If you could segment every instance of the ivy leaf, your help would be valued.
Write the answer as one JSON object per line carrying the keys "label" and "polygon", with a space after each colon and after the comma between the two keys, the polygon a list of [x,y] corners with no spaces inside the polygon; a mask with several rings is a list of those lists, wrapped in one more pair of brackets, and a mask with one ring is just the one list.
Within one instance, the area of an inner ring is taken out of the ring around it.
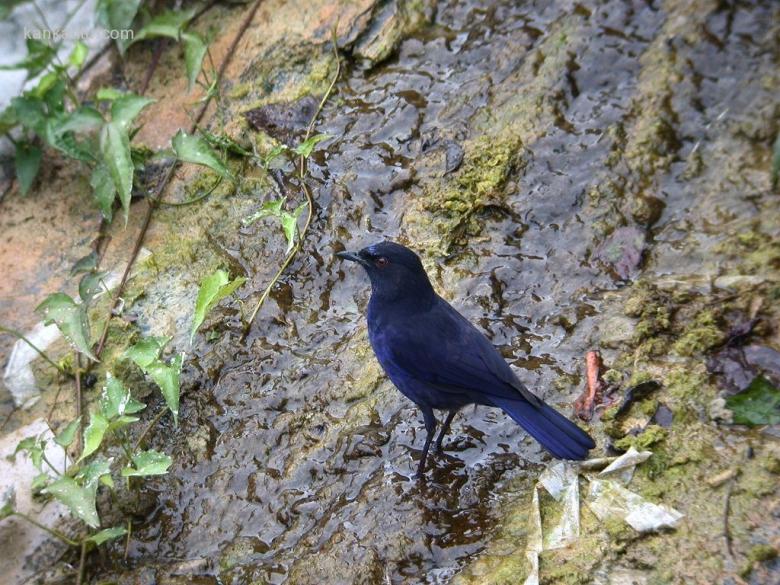
{"label": "ivy leaf", "polygon": [[58,133],[62,133],[70,131],[77,132],[84,132],[96,130],[102,126],[105,121],[100,112],[93,108],[88,106],[82,106],[64,118],[57,128]]}
{"label": "ivy leaf", "polygon": [[196,82],[198,76],[202,68],[202,63],[207,51],[207,46],[200,36],[193,33],[185,33],[181,35],[184,46],[185,65],[188,81],[188,87],[190,91],[193,88]]}
{"label": "ivy leaf", "polygon": [[315,146],[319,143],[332,137],[327,134],[318,134],[313,136],[312,136],[294,148],[295,153],[306,158],[310,156]]}
{"label": "ivy leaf", "polygon": [[113,100],[111,107],[112,121],[116,123],[121,127],[126,130],[143,109],[157,100],[132,94],[125,94]]}
{"label": "ivy leaf", "polygon": [[83,305],[76,304],[71,297],[63,293],[55,293],[48,296],[35,310],[43,316],[45,326],[55,323],[67,340],[79,351],[94,361],[98,361],[90,349],[89,334],[89,326],[86,311]]}
{"label": "ivy leaf", "polygon": [[79,283],[79,295],[83,302],[87,303],[106,290],[103,281],[109,273],[104,271],[102,272],[89,272],[82,277]]}
{"label": "ivy leaf", "polygon": [[85,60],[88,53],[88,47],[83,41],[79,40],[74,46],[68,58],[68,62],[77,69],[81,67]]}
{"label": "ivy leaf", "polygon": [[97,483],[90,485],[82,486],[69,476],[63,475],[46,487],[43,493],[48,493],[68,507],[74,515],[82,520],[89,526],[96,529],[100,523],[95,504],[97,487]]}
{"label": "ivy leaf", "polygon": [[155,337],[153,336],[144,338],[126,350],[124,355],[138,365],[142,370],[146,371],[146,368],[153,362],[159,359],[161,352],[170,340],[170,337]]}
{"label": "ivy leaf", "polygon": [[85,542],[90,542],[98,546],[106,542],[120,537],[127,534],[127,528],[120,526],[109,528],[100,531],[92,535],[85,539]]}
{"label": "ivy leaf", "polygon": [[95,270],[97,266],[98,254],[93,250],[92,252],[76,261],[72,267],[70,272],[71,276],[91,272]]}
{"label": "ivy leaf", "polygon": [[68,424],[63,430],[59,432],[53,441],[64,448],[69,447],[73,442],[77,433],[81,419],[80,415]]}
{"label": "ivy leaf", "polygon": [[16,143],[15,160],[15,167],[16,175],[19,181],[19,188],[22,195],[26,195],[33,183],[39,172],[42,155],[41,149],[27,142],[20,142]]}
{"label": "ivy leaf", "polygon": [[244,219],[243,222],[245,225],[249,225],[255,221],[264,217],[272,216],[276,217],[280,217],[283,212],[282,207],[284,203],[285,199],[277,199],[275,200],[267,201],[263,203],[259,211]]}
{"label": "ivy leaf", "polygon": [[[98,21],[106,30],[121,31],[132,29],[132,24],[143,0],[98,0],[96,11]],[[122,56],[132,40],[122,39],[121,36],[115,41]]]}
{"label": "ivy leaf", "polygon": [[196,332],[205,319],[206,314],[210,312],[221,300],[229,296],[242,285],[246,282],[246,278],[240,276],[230,283],[228,273],[220,269],[202,280],[196,301],[195,310],[191,335],[191,343]]}
{"label": "ivy leaf", "polygon": [[104,163],[111,177],[121,202],[124,212],[126,225],[128,216],[132,190],[134,167],[132,161],[128,133],[120,122],[112,121],[104,125],[100,135],[100,148]]}
{"label": "ivy leaf", "polygon": [[81,461],[96,451],[100,446],[109,427],[109,422],[105,416],[99,412],[91,412],[89,425],[84,430],[84,445],[82,453],[78,460]]}
{"label": "ivy leaf", "polygon": [[116,187],[107,166],[100,161],[95,167],[90,178],[90,184],[93,189],[93,195],[103,216],[110,222],[113,216],[113,204],[116,197]]}
{"label": "ivy leaf", "polygon": [[211,148],[207,141],[199,136],[189,135],[180,130],[173,139],[172,143],[173,149],[176,155],[180,160],[209,167],[225,178],[232,179],[232,175],[225,165],[219,160]]}
{"label": "ivy leaf", "polygon": [[124,467],[121,472],[123,477],[161,475],[167,473],[168,469],[172,463],[171,457],[163,453],[158,452],[154,450],[150,450],[140,452],[132,457],[133,466]]}
{"label": "ivy leaf", "polygon": [[733,411],[733,423],[755,426],[780,423],[780,391],[762,376],[757,376],[746,389],[726,399],[726,406]]}
{"label": "ivy leaf", "polygon": [[191,9],[185,10],[167,10],[157,15],[134,36],[133,42],[137,42],[149,38],[164,37],[179,40],[182,30],[193,17],[195,13],[195,9]]}
{"label": "ivy leaf", "polygon": [[35,467],[41,472],[42,467],[43,455],[45,444],[38,436],[33,437],[27,437],[18,443],[14,452],[14,456],[21,451],[27,453]]}
{"label": "ivy leaf", "polygon": [[173,415],[175,426],[178,422],[180,385],[180,375],[183,362],[184,354],[178,354],[167,364],[160,361],[153,362],[147,366],[146,373],[153,379],[160,389],[167,406]]}
{"label": "ivy leaf", "polygon": [[86,487],[97,487],[98,482],[109,486],[113,486],[113,482],[111,481],[110,468],[113,458],[107,459],[101,457],[97,457],[92,461],[80,469],[76,476],[80,483]]}
{"label": "ivy leaf", "polygon": [[106,383],[101,394],[100,401],[101,412],[106,418],[110,420],[126,414],[133,414],[139,412],[147,406],[139,401],[135,400],[121,382],[109,372],[106,376]]}
{"label": "ivy leaf", "polygon": [[307,205],[306,202],[295,209],[292,214],[285,212],[281,214],[281,221],[284,233],[287,240],[288,244],[285,254],[289,254],[293,247],[297,238],[298,233],[297,226],[297,222],[300,215]]}

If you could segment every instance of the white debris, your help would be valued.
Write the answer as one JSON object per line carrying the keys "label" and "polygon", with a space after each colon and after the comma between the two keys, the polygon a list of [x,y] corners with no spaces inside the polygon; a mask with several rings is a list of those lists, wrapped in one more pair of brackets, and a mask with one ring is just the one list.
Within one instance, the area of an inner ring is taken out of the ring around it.
{"label": "white debris", "polygon": [[668,528],[675,528],[685,515],[667,506],[654,504],[612,480],[604,480],[592,479],[590,483],[590,490],[587,501],[589,507],[596,517],[603,521],[609,519],[620,519],[625,521],[633,528],[639,532],[653,532]]}

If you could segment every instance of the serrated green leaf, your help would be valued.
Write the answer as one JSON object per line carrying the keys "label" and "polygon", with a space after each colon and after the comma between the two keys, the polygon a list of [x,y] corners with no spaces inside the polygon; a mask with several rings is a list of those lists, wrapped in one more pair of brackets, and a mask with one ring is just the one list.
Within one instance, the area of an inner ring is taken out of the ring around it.
{"label": "serrated green leaf", "polygon": [[120,199],[125,214],[125,224],[127,221],[132,191],[134,168],[131,156],[129,138],[126,130],[121,123],[112,121],[104,125],[100,135],[100,148],[104,163],[108,170]]}
{"label": "serrated green leaf", "polygon": [[92,412],[90,416],[90,421],[88,425],[84,430],[84,444],[82,453],[78,460],[81,461],[96,451],[100,446],[109,427],[109,422],[105,416],[99,412]]}
{"label": "serrated green leaf", "polygon": [[77,68],[80,68],[84,62],[88,54],[88,48],[86,44],[82,41],[78,40],[74,46],[68,58],[68,62],[73,66]]}
{"label": "serrated green leaf", "polygon": [[94,543],[97,547],[107,541],[115,539],[127,534],[127,529],[124,527],[119,526],[115,527],[109,528],[100,531],[86,538],[84,541]]}
{"label": "serrated green leaf", "polygon": [[19,183],[19,189],[22,195],[26,195],[29,191],[39,171],[42,155],[41,149],[26,142],[17,142],[15,153],[15,170]]}
{"label": "serrated green leaf", "polygon": [[53,441],[64,448],[69,447],[73,442],[77,433],[81,419],[80,415],[63,428],[63,430],[59,432]]}
{"label": "serrated green leaf", "polygon": [[90,184],[93,189],[93,195],[103,216],[110,222],[113,216],[113,204],[116,197],[116,188],[106,165],[101,162],[95,166],[90,179]]}
{"label": "serrated green leaf", "polygon": [[158,361],[153,362],[147,366],[146,373],[153,379],[160,389],[166,403],[174,418],[175,425],[178,424],[180,383],[180,375],[184,357],[184,354],[178,354],[172,358],[169,364]]}
{"label": "serrated green leaf", "polygon": [[780,423],[780,391],[762,376],[757,376],[746,389],[726,399],[726,406],[733,411],[733,423],[755,426]]}
{"label": "serrated green leaf", "polygon": [[223,299],[230,295],[247,280],[243,277],[239,277],[230,282],[229,277],[226,271],[220,269],[203,279],[200,286],[196,302],[191,335],[191,340],[209,312]]}
{"label": "serrated green leaf", "polygon": [[154,336],[144,338],[126,350],[124,356],[131,360],[143,370],[145,371],[150,364],[159,359],[160,354],[171,338],[169,337],[155,337]]}
{"label": "serrated green leaf", "polygon": [[72,298],[63,293],[55,293],[48,296],[35,310],[42,315],[45,325],[55,323],[66,339],[79,351],[94,361],[98,361],[90,349],[91,344],[89,340],[89,326],[86,311],[84,305],[77,305]]}
{"label": "serrated green leaf", "polygon": [[199,136],[189,135],[180,130],[173,139],[172,143],[173,149],[177,156],[180,160],[209,167],[224,177],[232,180],[232,176],[230,172],[227,168],[217,157],[206,140]]}
{"label": "serrated green leaf", "polygon": [[129,466],[122,469],[122,476],[126,477],[135,476],[142,476],[161,475],[167,473],[168,469],[172,463],[171,457],[163,453],[158,452],[154,450],[149,450],[138,453],[132,457],[132,467]]}
{"label": "serrated green leaf", "polygon": [[207,51],[207,45],[197,34],[191,33],[182,33],[182,40],[184,47],[185,65],[188,81],[188,86],[190,90],[194,87],[198,76],[202,68],[202,63]]}
{"label": "serrated green leaf", "polygon": [[308,158],[311,154],[315,146],[319,143],[332,137],[326,134],[318,134],[313,136],[312,136],[305,141],[294,148],[295,153],[304,157],[304,158]]}
{"label": "serrated green leaf", "polygon": [[47,486],[43,493],[48,493],[68,507],[72,513],[83,521],[89,526],[96,529],[100,523],[95,504],[96,496],[97,484],[86,486],[79,485],[75,480],[68,476],[62,476]]}
{"label": "serrated green leaf", "polygon": [[117,123],[126,130],[143,109],[157,100],[132,94],[126,94],[113,100],[111,107],[112,121]]}
{"label": "serrated green leaf", "polygon": [[139,401],[135,400],[121,382],[109,372],[106,376],[106,384],[103,389],[100,398],[100,405],[102,414],[110,420],[123,415],[137,413],[144,409],[146,405]]}

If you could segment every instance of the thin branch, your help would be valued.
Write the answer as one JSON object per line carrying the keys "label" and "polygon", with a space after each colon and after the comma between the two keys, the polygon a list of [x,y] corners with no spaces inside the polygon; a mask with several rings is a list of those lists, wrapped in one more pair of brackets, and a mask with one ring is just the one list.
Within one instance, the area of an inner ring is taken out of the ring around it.
{"label": "thin branch", "polygon": [[84,574],[86,551],[86,540],[81,542],[80,560],[77,574],[76,581],[76,585],[81,585],[83,578]]}
{"label": "thin branch", "polygon": [[77,453],[81,451],[81,438],[83,431],[84,421],[82,415],[82,399],[81,376],[81,354],[76,351],[75,366],[75,376],[76,398],[76,415],[79,419],[79,428],[76,437],[75,449]]}
{"label": "thin branch", "polygon": [[59,371],[62,373],[66,373],[63,367],[56,363],[44,352],[23,335],[23,334],[16,330],[0,325],[0,333],[7,333],[23,341],[41,356],[45,360]]}
{"label": "thin branch", "polygon": [[73,540],[57,530],[46,526],[24,513],[15,511],[10,514],[22,518],[31,524],[46,532],[70,546],[78,546],[79,542]]}
{"label": "thin branch", "polygon": [[[294,258],[302,248],[302,243],[311,225],[313,214],[314,201],[310,190],[305,181],[307,169],[306,157],[300,154],[299,163],[299,177],[307,205],[307,213],[303,228],[298,235],[295,244],[277,272],[263,291],[248,320],[245,324],[242,339],[245,339],[260,309],[268,297],[270,293]],[[336,61],[336,71],[326,92],[320,102],[308,125],[303,142],[309,139],[314,126],[324,106],[331,94],[340,75],[341,69],[341,62],[339,57],[336,33],[337,23],[332,32],[333,49]]]}

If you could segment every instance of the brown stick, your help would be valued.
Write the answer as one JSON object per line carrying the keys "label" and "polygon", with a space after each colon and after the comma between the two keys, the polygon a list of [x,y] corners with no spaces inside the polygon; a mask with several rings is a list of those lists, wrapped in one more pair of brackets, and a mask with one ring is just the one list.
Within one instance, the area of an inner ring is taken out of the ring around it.
{"label": "brown stick", "polygon": [[[172,178],[179,161],[174,161],[168,169],[156,191],[154,197],[150,198],[148,208],[140,231],[120,282],[114,293],[111,304],[111,308],[107,317],[95,354],[99,358],[105,346],[111,314],[117,308],[119,300],[125,288],[130,272],[139,253],[149,227],[154,210],[162,199],[163,192]],[[238,44],[254,18],[262,0],[256,0],[252,6],[232,42],[220,66],[217,83],[220,83],[226,69],[234,54]],[[204,116],[213,96],[207,96],[191,126],[189,132],[193,133]]]}

